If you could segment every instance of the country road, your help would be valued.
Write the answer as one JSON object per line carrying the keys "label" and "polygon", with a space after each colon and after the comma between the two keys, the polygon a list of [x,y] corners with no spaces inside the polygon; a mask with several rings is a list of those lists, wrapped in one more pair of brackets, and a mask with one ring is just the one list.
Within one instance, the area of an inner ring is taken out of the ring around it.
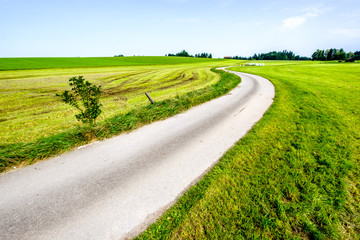
{"label": "country road", "polygon": [[228,94],[219,98],[193,108],[171,118],[148,125],[129,133],[119,135],[110,139],[88,145],[73,151],[0,176],[0,240],[31,239],[67,240],[72,239],[124,239],[135,236],[176,201],[181,194],[192,185],[218,161],[224,153],[246,134],[272,104],[275,93],[273,85],[266,79],[249,74],[237,73],[242,79],[242,83]]}

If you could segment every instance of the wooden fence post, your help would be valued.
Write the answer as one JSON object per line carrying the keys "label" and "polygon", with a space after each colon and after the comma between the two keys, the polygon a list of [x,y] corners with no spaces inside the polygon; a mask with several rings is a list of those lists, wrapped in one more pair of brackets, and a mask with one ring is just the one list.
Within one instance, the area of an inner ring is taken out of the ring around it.
{"label": "wooden fence post", "polygon": [[145,94],[151,103],[152,104],[154,104],[154,102],[150,96],[146,91]]}

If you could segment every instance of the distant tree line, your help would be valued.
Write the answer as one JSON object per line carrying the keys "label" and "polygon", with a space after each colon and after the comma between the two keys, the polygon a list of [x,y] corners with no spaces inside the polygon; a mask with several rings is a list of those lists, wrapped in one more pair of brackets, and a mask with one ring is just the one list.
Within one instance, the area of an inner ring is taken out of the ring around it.
{"label": "distant tree line", "polygon": [[211,54],[207,53],[198,53],[200,54],[195,54],[195,56],[193,57],[198,58],[212,58],[212,54],[210,53]]}
{"label": "distant tree line", "polygon": [[195,54],[195,56],[191,55],[185,50],[184,50],[180,52],[175,54],[170,53],[164,56],[170,56],[187,57],[204,58],[212,58],[212,54],[207,53],[203,53]]}
{"label": "distant tree line", "polygon": [[185,50],[182,51],[178,53],[174,54],[169,53],[167,56],[172,56],[187,57],[194,57],[192,56]]}
{"label": "distant tree line", "polygon": [[251,57],[246,57],[238,56],[229,57],[232,59],[245,60],[251,60]]}
{"label": "distant tree line", "polygon": [[231,57],[232,59],[249,60],[311,60],[311,58],[307,57],[299,56],[301,55],[296,55],[291,51],[284,50],[282,51],[273,51],[268,53],[264,53],[254,54],[254,55],[250,57],[246,57],[238,56]]}
{"label": "distant tree line", "polygon": [[113,57],[124,57],[124,55],[122,54],[118,54],[120,55],[116,55]]}
{"label": "distant tree line", "polygon": [[330,61],[337,60],[341,61],[345,60],[350,61],[360,60],[360,51],[357,51],[353,53],[351,52],[347,53],[341,48],[342,49],[330,48],[332,49],[323,50],[317,49],[312,55],[312,60],[325,61]]}

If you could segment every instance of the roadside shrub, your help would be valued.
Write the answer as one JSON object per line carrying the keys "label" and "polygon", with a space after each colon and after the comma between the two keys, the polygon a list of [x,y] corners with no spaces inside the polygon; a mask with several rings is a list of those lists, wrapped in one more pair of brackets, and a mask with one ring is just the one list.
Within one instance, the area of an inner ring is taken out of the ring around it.
{"label": "roadside shrub", "polygon": [[100,107],[102,106],[99,101],[101,94],[101,89],[100,91],[101,86],[97,86],[92,84],[84,79],[83,76],[73,77],[69,79],[69,86],[72,87],[70,91],[65,90],[62,94],[55,94],[60,97],[62,101],[74,107],[80,111],[80,113],[75,115],[77,120],[89,125],[94,126],[96,119],[101,113]]}

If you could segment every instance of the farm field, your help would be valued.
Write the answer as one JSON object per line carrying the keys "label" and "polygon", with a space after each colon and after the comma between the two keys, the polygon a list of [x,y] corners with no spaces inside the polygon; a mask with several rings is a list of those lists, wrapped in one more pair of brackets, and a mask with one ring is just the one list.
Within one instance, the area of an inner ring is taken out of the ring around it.
{"label": "farm field", "polygon": [[[98,138],[107,137],[120,131],[128,130],[141,125],[140,122],[147,122],[165,117],[164,114],[171,114],[161,109],[151,117],[145,115],[136,120],[129,120],[131,113],[127,118],[124,130],[108,130],[114,133],[105,133],[103,123],[121,115],[125,115],[137,109],[143,109],[149,106],[149,102],[144,93],[148,92],[159,105],[165,100],[170,99],[203,89],[208,89],[220,80],[220,75],[210,70],[211,68],[230,64],[235,61],[228,60],[218,61],[196,61],[170,57],[156,57],[157,61],[153,61],[154,57],[140,57],[140,61],[157,63],[158,65],[144,66],[93,67],[79,68],[65,68],[22,70],[14,70],[0,71],[0,129],[1,133],[0,142],[0,169],[17,164],[28,159],[34,160],[52,155],[52,151],[58,154],[61,148],[60,140],[64,145],[63,149],[70,149],[76,145]],[[55,95],[69,88],[68,83],[69,78],[81,75],[92,83],[102,86],[102,96],[101,100],[103,112],[97,121],[99,122],[96,136],[82,136],[87,135],[86,131],[74,117],[75,111],[69,106],[60,101]],[[72,137],[81,133],[77,140],[67,142],[66,137],[59,136],[73,130]],[[51,140],[46,140],[55,136],[61,139],[55,143]],[[17,154],[26,150],[31,153]],[[178,105],[175,111],[180,111]],[[167,61],[167,64],[160,64]],[[98,60],[102,62],[102,57]],[[185,110],[185,105],[181,111]]]}
{"label": "farm field", "polygon": [[292,62],[282,62],[260,61],[265,63],[265,67],[237,67],[232,70],[256,74],[268,78],[276,87],[276,97],[274,103],[259,123],[223,157],[221,161],[196,185],[181,197],[177,203],[162,216],[160,220],[152,225],[136,239],[360,239],[360,151],[360,63]]}
{"label": "farm field", "polygon": [[157,56],[151,57],[141,57],[137,56],[135,57],[74,57],[52,58],[0,58],[0,71],[5,70],[16,70],[35,69],[58,68],[69,68],[92,67],[100,67],[123,66],[134,66],[157,65],[166,65],[177,64],[192,63],[194,64],[204,62],[211,62],[224,61],[221,59],[193,58],[175,57],[161,57]]}

